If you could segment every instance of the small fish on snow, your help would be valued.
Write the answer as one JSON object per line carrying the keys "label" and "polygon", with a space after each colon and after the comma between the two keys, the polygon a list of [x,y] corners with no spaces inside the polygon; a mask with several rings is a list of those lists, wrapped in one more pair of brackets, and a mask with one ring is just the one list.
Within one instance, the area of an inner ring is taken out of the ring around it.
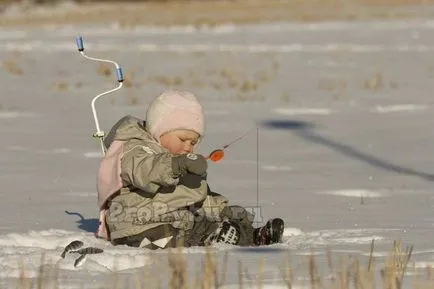
{"label": "small fish on snow", "polygon": [[73,241],[67,245],[61,255],[62,258],[65,258],[66,253],[67,253],[74,250],[78,249],[84,245],[82,241],[76,240],[74,241]]}
{"label": "small fish on snow", "polygon": [[71,253],[88,254],[96,254],[103,253],[103,249],[98,248],[94,247],[87,247],[85,248],[73,251]]}
{"label": "small fish on snow", "polygon": [[74,267],[78,267],[82,265],[86,260],[86,254],[83,254],[81,255],[76,259],[74,263]]}

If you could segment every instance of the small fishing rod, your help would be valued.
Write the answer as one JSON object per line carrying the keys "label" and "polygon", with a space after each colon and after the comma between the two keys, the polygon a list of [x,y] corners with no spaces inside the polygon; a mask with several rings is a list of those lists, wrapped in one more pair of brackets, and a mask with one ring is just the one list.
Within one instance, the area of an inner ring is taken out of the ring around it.
{"label": "small fishing rod", "polygon": [[229,143],[223,146],[222,148],[218,149],[215,150],[210,153],[207,158],[208,159],[216,163],[220,161],[224,158],[225,153],[224,150],[236,142],[237,142],[245,137],[249,134],[250,134],[253,129],[247,132]]}

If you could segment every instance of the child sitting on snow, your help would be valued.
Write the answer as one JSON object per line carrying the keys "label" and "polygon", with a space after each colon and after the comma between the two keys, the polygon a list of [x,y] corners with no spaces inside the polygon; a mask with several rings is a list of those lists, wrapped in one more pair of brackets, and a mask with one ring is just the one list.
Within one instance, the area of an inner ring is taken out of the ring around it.
{"label": "child sitting on snow", "polygon": [[228,199],[211,191],[206,181],[207,161],[202,155],[192,153],[194,148],[204,135],[204,116],[202,108],[194,95],[188,92],[166,91],[155,99],[148,108],[145,121],[128,115],[117,122],[103,142],[108,150],[100,165],[97,184],[100,213],[100,225],[96,236],[109,240],[116,245],[121,244],[152,249],[182,246],[207,246],[216,243],[225,243],[243,246],[256,246],[280,242],[283,232],[283,220],[277,218],[269,220],[264,227],[253,228],[253,215],[240,206],[228,206]]}

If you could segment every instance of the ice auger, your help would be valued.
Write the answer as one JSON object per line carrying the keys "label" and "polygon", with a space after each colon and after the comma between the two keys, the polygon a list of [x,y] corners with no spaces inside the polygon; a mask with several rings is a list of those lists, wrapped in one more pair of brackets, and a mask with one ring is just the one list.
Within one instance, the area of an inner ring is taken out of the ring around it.
{"label": "ice auger", "polygon": [[96,131],[92,136],[99,139],[101,147],[102,154],[105,155],[106,149],[104,143],[105,132],[100,129],[99,121],[98,118],[95,106],[95,102],[101,97],[114,92],[122,88],[124,79],[122,70],[118,63],[111,60],[97,58],[91,57],[85,54],[84,49],[83,39],[81,36],[77,36],[76,40],[77,48],[81,55],[87,59],[100,62],[110,63],[115,65],[117,79],[118,85],[117,87],[104,92],[97,95],[92,99],[91,104],[92,111],[96,127]]}

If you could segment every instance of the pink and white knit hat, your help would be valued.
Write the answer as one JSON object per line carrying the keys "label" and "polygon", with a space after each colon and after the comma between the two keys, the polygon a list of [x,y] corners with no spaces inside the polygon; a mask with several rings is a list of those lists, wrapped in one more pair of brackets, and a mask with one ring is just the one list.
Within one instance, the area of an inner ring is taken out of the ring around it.
{"label": "pink and white knit hat", "polygon": [[170,131],[178,129],[182,129],[193,130],[203,137],[205,123],[203,110],[202,107],[196,98],[192,93],[184,91],[170,91],[164,92],[152,101],[146,112],[146,129],[155,139],[159,141],[160,136]]}

